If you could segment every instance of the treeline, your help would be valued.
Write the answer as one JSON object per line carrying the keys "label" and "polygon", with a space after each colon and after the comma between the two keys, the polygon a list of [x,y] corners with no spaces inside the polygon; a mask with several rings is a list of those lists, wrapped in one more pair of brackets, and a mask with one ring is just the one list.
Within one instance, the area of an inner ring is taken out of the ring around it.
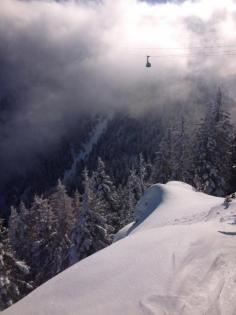
{"label": "treeline", "polygon": [[194,132],[185,132],[189,130],[187,117],[182,116],[179,120],[173,119],[167,128],[162,139],[153,164],[154,168],[153,181],[162,182],[164,183],[170,180],[179,180],[190,184],[200,191],[217,196],[223,196],[235,189],[234,176],[235,146],[235,130],[231,122],[229,113],[224,109],[223,96],[221,90],[219,89],[215,100],[206,104],[206,111],[205,115],[200,122],[195,124]]}
{"label": "treeline", "polygon": [[[219,90],[215,99],[207,104],[204,116],[199,120],[194,122],[182,111],[168,114],[169,119],[155,127],[155,121],[141,130],[136,125],[136,132],[126,124],[126,133],[116,124],[110,126],[97,145],[82,169],[78,166],[76,179],[70,187],[59,180],[56,188],[42,196],[35,196],[33,201],[26,204],[21,202],[19,207],[12,207],[7,229],[0,222],[0,309],[7,307],[25,295],[30,291],[73,264],[110,244],[115,233],[126,224],[134,220],[134,207],[148,186],[157,182],[165,183],[171,180],[183,181],[193,185],[198,190],[214,195],[223,196],[235,190],[235,182],[234,163],[236,159],[235,140],[235,130],[230,120],[230,116],[225,109],[221,90]],[[122,150],[121,142],[123,136],[133,146],[131,151]],[[94,155],[103,157],[97,159],[94,163]],[[136,149],[143,153],[135,154]],[[151,143],[145,145],[149,138]],[[142,146],[146,148],[142,151]]]}
{"label": "treeline", "polygon": [[[235,129],[227,109],[231,107],[231,100],[222,94],[219,88],[215,96],[208,97],[207,101],[199,100],[199,104],[181,106],[177,104],[173,107],[167,105],[165,110],[154,109],[145,113],[138,119],[131,118],[123,115],[118,115],[111,122],[106,132],[94,148],[87,162],[89,169],[96,167],[96,157],[100,156],[107,164],[107,170],[117,186],[126,184],[130,169],[135,168],[138,161],[137,156],[141,152],[146,162],[151,168],[149,179],[149,183],[165,183],[171,180],[183,181],[192,185],[197,189],[216,196],[223,196],[236,190],[236,151],[236,138]],[[78,180],[75,185],[79,184]]]}
{"label": "treeline", "polygon": [[141,154],[139,160],[140,169],[132,170],[126,186],[116,188],[111,179],[106,173],[104,162],[99,157],[96,171],[89,176],[87,169],[83,170],[83,193],[75,191],[73,196],[69,196],[63,183],[59,180],[56,188],[47,196],[35,196],[32,204],[28,208],[22,201],[18,209],[12,207],[7,230],[0,222],[0,309],[7,307],[41,284],[80,260],[107,246],[112,242],[113,236],[122,226],[133,220],[133,211],[136,201],[143,193],[146,187],[145,180],[145,164]]}

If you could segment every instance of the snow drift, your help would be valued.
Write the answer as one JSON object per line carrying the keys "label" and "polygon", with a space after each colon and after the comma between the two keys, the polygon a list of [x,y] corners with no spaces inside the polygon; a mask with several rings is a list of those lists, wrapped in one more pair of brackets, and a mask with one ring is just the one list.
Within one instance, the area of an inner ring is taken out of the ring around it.
{"label": "snow drift", "polygon": [[155,315],[236,315],[236,202],[234,201],[225,208],[222,198],[213,197],[194,191],[191,186],[176,182],[171,182],[165,185],[155,185],[148,190],[138,204],[136,210],[136,223],[123,230],[121,234],[124,238],[107,248],[84,260],[52,279],[25,298],[4,312],[3,315],[100,315]]}

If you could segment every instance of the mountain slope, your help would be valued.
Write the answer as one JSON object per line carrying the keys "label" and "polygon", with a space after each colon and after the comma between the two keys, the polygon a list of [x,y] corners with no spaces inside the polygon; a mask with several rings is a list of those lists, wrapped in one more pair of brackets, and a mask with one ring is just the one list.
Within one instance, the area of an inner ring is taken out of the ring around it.
{"label": "mountain slope", "polygon": [[23,314],[28,315],[73,315],[77,314],[90,315],[102,315],[106,314],[119,315],[153,315],[178,315],[234,315],[236,311],[236,270],[235,266],[236,256],[236,202],[232,202],[227,209],[223,204],[223,199],[209,196],[193,191],[192,187],[182,183],[172,182],[165,185],[155,185],[148,190],[138,204],[136,211],[137,223],[130,228],[127,236],[111,246],[80,262],[43,285],[28,296],[4,312],[3,315]]}

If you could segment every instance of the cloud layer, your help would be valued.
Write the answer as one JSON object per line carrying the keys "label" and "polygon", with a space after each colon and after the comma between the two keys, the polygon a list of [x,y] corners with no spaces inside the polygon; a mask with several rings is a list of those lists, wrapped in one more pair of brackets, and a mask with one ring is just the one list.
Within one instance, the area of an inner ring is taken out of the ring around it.
{"label": "cloud layer", "polygon": [[[71,120],[85,110],[108,110],[125,105],[138,112],[149,106],[188,100],[193,90],[193,83],[196,78],[218,85],[223,84],[228,89],[235,84],[236,35],[234,31],[236,24],[236,6],[233,0],[218,1],[214,0],[159,2],[149,2],[133,0],[73,1],[34,0],[30,1],[18,0],[1,0],[0,20],[0,97],[4,99],[12,95],[17,108],[6,118],[0,144],[1,152],[8,152],[5,159],[9,160],[9,155],[24,157],[27,150],[37,151],[45,143],[49,143],[60,137]],[[147,53],[151,55],[152,69],[145,69],[145,57]]]}

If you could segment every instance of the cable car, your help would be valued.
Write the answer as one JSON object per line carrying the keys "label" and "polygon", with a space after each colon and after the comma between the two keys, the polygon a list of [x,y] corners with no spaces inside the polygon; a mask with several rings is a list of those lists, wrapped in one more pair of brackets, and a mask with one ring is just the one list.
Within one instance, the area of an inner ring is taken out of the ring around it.
{"label": "cable car", "polygon": [[150,56],[147,56],[147,58],[146,67],[149,68],[151,67],[151,64],[149,60]]}

